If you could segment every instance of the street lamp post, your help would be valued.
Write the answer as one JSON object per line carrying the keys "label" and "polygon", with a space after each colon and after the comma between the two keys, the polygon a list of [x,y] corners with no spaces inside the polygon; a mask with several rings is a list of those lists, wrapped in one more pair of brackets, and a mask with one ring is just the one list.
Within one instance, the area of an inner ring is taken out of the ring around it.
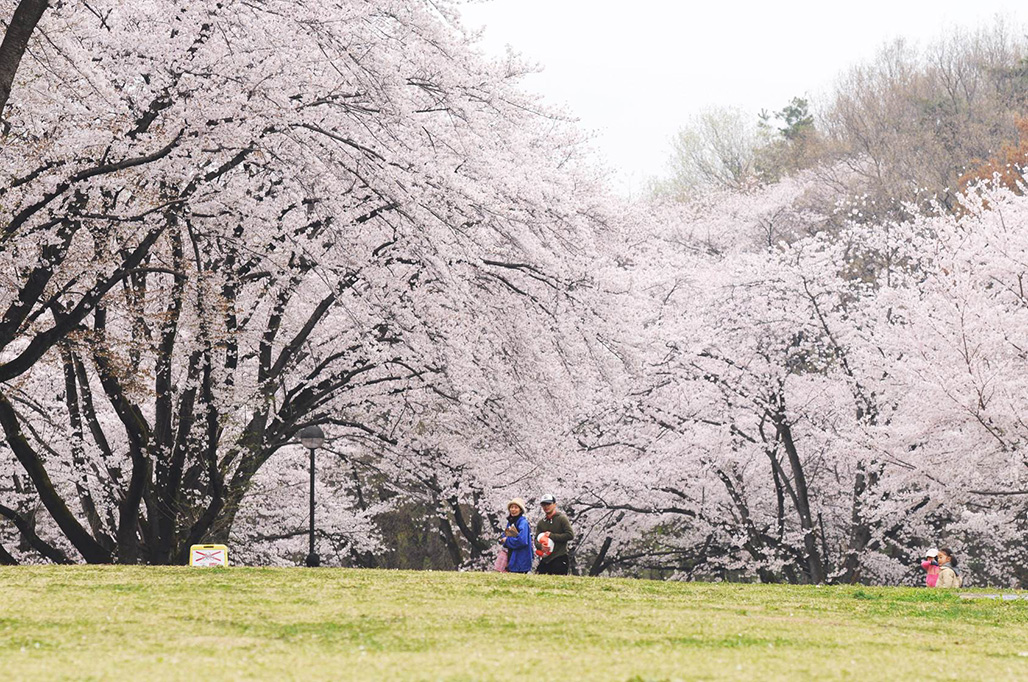
{"label": "street lamp post", "polygon": [[309,553],[306,559],[306,566],[311,567],[319,567],[320,559],[315,550],[315,450],[323,445],[324,439],[324,433],[320,427],[313,425],[303,428],[298,434],[301,444],[310,450],[310,491],[309,502],[310,506],[309,521]]}

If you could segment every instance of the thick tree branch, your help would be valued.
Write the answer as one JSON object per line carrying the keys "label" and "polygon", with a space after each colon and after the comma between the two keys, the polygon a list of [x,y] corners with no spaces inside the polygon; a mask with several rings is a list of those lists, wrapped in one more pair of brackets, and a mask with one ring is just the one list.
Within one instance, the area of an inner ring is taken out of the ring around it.
{"label": "thick tree branch", "polygon": [[110,563],[111,555],[88,533],[71,512],[60,493],[56,490],[47,473],[38,454],[34,451],[21,431],[16,412],[6,397],[0,392],[0,422],[6,435],[8,444],[37,489],[40,499],[63,532],[88,563]]}
{"label": "thick tree branch", "polygon": [[13,565],[18,565],[19,563],[8,551],[1,543],[0,545],[0,565],[12,566]]}
{"label": "thick tree branch", "polygon": [[62,338],[79,325],[86,316],[93,311],[109,290],[126,277],[137,267],[166,228],[162,226],[151,230],[110,276],[102,280],[81,298],[71,311],[61,316],[50,329],[35,335],[26,348],[17,356],[5,364],[0,365],[0,382],[7,381],[25,372]]}
{"label": "thick tree branch", "polygon": [[[10,508],[0,504],[0,515],[11,521],[30,545],[34,549],[47,559],[58,564],[69,564],[73,563],[62,550],[51,545],[43,540],[36,534],[29,521]],[[6,563],[1,554],[0,563]],[[5,549],[2,554],[6,554]]]}

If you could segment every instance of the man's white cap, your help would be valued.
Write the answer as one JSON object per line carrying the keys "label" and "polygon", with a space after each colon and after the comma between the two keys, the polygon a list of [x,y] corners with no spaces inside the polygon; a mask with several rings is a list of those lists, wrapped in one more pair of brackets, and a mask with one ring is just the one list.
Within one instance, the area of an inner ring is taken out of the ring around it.
{"label": "man's white cap", "polygon": [[932,548],[928,550],[927,550],[925,554],[926,557],[930,557],[934,558],[938,556],[938,551],[936,548]]}

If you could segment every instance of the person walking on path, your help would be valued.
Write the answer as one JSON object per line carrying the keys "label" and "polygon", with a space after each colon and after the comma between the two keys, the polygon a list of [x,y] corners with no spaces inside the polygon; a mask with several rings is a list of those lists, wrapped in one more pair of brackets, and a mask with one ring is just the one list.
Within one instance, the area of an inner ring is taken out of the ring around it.
{"label": "person walking on path", "polygon": [[927,551],[924,559],[921,563],[921,567],[926,571],[926,586],[930,588],[936,587],[937,582],[940,571],[939,565],[937,561],[938,553],[938,549],[932,548]]}
{"label": "person walking on path", "polygon": [[574,538],[573,529],[566,515],[558,510],[555,497],[551,493],[543,496],[540,503],[546,517],[536,525],[541,537],[548,538],[552,543],[552,550],[547,552],[551,545],[542,543],[538,537],[535,543],[537,554],[542,557],[537,568],[537,574],[560,575],[567,575],[569,571],[569,557],[567,548],[568,542]]}
{"label": "person walking on path", "polygon": [[940,570],[936,587],[941,588],[958,588],[962,586],[962,578],[957,567],[957,561],[950,548],[943,548],[938,551],[938,562]]}
{"label": "person walking on path", "polygon": [[529,523],[526,516],[526,504],[521,498],[513,498],[508,504],[508,511],[507,526],[500,543],[508,552],[507,572],[518,573],[527,573],[531,570],[533,561],[532,544],[532,537]]}

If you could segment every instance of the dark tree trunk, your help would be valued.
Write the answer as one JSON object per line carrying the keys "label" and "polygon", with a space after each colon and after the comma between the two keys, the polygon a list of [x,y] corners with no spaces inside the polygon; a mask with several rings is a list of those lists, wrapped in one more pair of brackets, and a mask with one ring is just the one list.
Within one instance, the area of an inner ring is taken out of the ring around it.
{"label": "dark tree trunk", "polygon": [[592,563],[587,575],[594,577],[600,575],[607,567],[605,564],[606,557],[612,543],[612,536],[606,536],[596,557]]}
{"label": "dark tree trunk", "polygon": [[860,464],[855,478],[853,496],[848,547],[844,561],[841,582],[852,584],[858,583],[860,572],[860,554],[866,547],[871,538],[870,530],[862,518],[862,497],[866,487],[866,478],[863,465]]}
{"label": "dark tree trunk", "polygon": [[6,397],[0,394],[0,424],[3,428],[9,445],[36,488],[41,501],[54,519],[64,534],[88,563],[110,563],[112,558],[109,552],[81,525],[53,485],[38,455],[32,448],[21,431],[16,412]]}
{"label": "dark tree trunk", "polygon": [[[461,533],[471,546],[471,558],[476,558],[480,556],[491,548],[491,544],[482,538],[480,533],[475,532],[468,522],[461,505],[456,497],[452,496],[447,501],[456,523]],[[480,531],[481,529],[481,524],[477,524]]]}
{"label": "dark tree trunk", "polygon": [[74,357],[66,343],[61,345],[61,354],[64,365],[65,385],[65,399],[72,431],[72,441],[73,467],[77,476],[75,483],[79,501],[93,535],[106,549],[113,549],[113,542],[106,534],[99,514],[88,485],[87,466],[84,448],[84,426],[80,404]]}
{"label": "dark tree trunk", "polygon": [[446,512],[441,512],[439,518],[439,526],[440,536],[449,554],[454,567],[459,567],[463,562],[463,553],[456,539],[453,529]]}
{"label": "dark tree trunk", "polygon": [[864,515],[864,499],[868,490],[878,483],[880,472],[880,465],[876,462],[872,462],[869,466],[860,461],[855,478],[848,547],[843,566],[843,574],[840,581],[847,583],[857,583],[860,579],[860,557],[870,543],[872,536],[872,529]]}
{"label": "dark tree trunk", "polygon": [[15,10],[9,24],[2,43],[0,43],[0,125],[2,125],[3,113],[12,91],[14,80],[30,39],[43,14],[49,5],[48,0],[21,0]]}
{"label": "dark tree trunk", "polygon": [[19,562],[12,556],[2,544],[0,544],[0,565],[18,565]]}
{"label": "dark tree trunk", "polygon": [[807,572],[811,583],[818,584],[824,583],[826,578],[820,552],[818,548],[816,534],[810,507],[806,480],[804,470],[792,434],[790,424],[786,421],[784,413],[784,406],[779,414],[775,416],[775,423],[782,441],[793,476],[797,510],[804,536],[804,546],[807,562]]}
{"label": "dark tree trunk", "polygon": [[64,552],[46,542],[38,536],[31,522],[20,515],[16,511],[0,504],[0,516],[7,518],[15,525],[28,545],[47,559],[58,564],[68,564],[72,563]]}

